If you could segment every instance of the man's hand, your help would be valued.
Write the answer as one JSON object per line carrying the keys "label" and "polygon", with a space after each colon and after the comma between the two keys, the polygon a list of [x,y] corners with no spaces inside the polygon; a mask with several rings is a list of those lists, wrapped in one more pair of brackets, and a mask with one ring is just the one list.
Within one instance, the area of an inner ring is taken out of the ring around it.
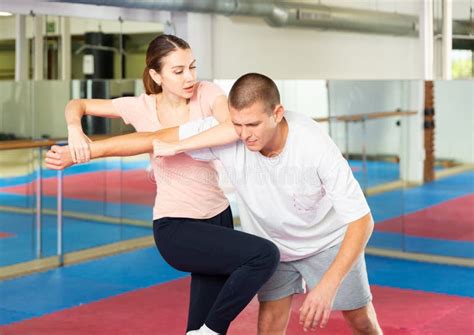
{"label": "man's hand", "polygon": [[307,295],[300,310],[300,324],[302,324],[305,332],[309,329],[316,330],[319,325],[322,329],[327,325],[337,290],[337,286],[327,284],[322,280],[319,284],[310,291]]}
{"label": "man's hand", "polygon": [[50,169],[57,170],[62,170],[74,164],[73,159],[72,161],[71,153],[68,146],[61,146],[55,145],[47,152],[45,160],[46,167]]}
{"label": "man's hand", "polygon": [[179,153],[178,148],[179,150],[178,145],[173,143],[163,142],[159,140],[153,140],[153,155],[155,158],[158,157],[162,157],[173,156]]}

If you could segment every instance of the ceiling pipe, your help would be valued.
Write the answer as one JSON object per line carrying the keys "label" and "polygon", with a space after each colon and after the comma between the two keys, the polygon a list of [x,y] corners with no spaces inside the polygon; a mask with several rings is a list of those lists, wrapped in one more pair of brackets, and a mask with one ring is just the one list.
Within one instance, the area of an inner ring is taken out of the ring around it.
{"label": "ceiling pipe", "polygon": [[[317,4],[302,4],[268,0],[264,1],[239,0],[128,0],[50,0],[50,2],[74,3],[131,8],[137,8],[164,11],[179,11],[218,14],[229,16],[235,15],[261,17],[270,25],[276,27],[282,27],[287,26],[292,27],[313,28],[350,31],[369,33],[385,34],[409,36],[418,36],[419,29],[418,24],[418,16],[369,10],[364,10],[340,7],[334,7]],[[468,23],[460,21],[453,21],[453,33],[465,35],[473,32]]]}

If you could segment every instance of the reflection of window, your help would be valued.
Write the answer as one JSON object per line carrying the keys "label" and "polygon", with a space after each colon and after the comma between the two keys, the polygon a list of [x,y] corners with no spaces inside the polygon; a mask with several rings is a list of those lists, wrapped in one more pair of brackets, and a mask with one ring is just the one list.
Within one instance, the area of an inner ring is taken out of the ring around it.
{"label": "reflection of window", "polygon": [[15,75],[15,41],[11,39],[5,39],[0,41],[0,80],[13,80]]}
{"label": "reflection of window", "polygon": [[473,51],[469,50],[452,50],[452,79],[470,78],[474,77],[474,72],[473,61],[474,55]]}

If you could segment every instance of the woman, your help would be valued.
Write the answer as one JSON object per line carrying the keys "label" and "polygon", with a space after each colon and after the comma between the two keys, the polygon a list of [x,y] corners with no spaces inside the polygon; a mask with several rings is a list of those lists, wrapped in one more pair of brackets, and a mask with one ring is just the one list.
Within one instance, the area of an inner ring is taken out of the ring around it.
{"label": "woman", "polygon": [[[278,249],[273,243],[258,237],[233,230],[232,214],[228,202],[218,184],[218,176],[212,164],[194,160],[183,154],[177,156],[154,159],[152,163],[157,189],[153,215],[153,227],[155,242],[163,258],[172,266],[179,270],[191,272],[191,293],[187,329],[188,334],[225,334],[231,322],[250,301],[259,289],[273,273],[279,261]],[[72,100],[66,107],[66,118],[68,126],[70,151],[73,161],[79,163],[90,160],[89,140],[82,130],[80,120],[83,115],[117,118],[121,118],[140,132],[150,132],[179,125],[197,119],[212,115],[222,123],[228,118],[227,99],[221,90],[211,82],[196,82],[196,63],[189,45],[180,38],[170,35],[160,35],[151,42],[147,51],[143,80],[146,93],[138,97],[127,97],[110,100]]]}

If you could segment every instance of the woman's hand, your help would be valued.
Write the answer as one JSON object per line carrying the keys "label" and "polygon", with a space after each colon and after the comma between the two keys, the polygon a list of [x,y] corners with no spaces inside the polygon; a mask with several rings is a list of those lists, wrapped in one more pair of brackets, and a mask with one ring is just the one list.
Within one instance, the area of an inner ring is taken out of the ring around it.
{"label": "woman's hand", "polygon": [[70,151],[68,146],[63,146],[53,145],[46,155],[45,162],[47,168],[55,170],[62,170],[74,164],[71,157]]}
{"label": "woman's hand", "polygon": [[72,160],[75,163],[84,163],[90,161],[90,149],[89,145],[92,141],[86,136],[80,127],[74,126],[68,126],[68,144]]}
{"label": "woman's hand", "polygon": [[163,142],[159,140],[153,140],[153,154],[154,158],[161,157],[173,156],[179,153],[179,148],[177,144],[173,143]]}

